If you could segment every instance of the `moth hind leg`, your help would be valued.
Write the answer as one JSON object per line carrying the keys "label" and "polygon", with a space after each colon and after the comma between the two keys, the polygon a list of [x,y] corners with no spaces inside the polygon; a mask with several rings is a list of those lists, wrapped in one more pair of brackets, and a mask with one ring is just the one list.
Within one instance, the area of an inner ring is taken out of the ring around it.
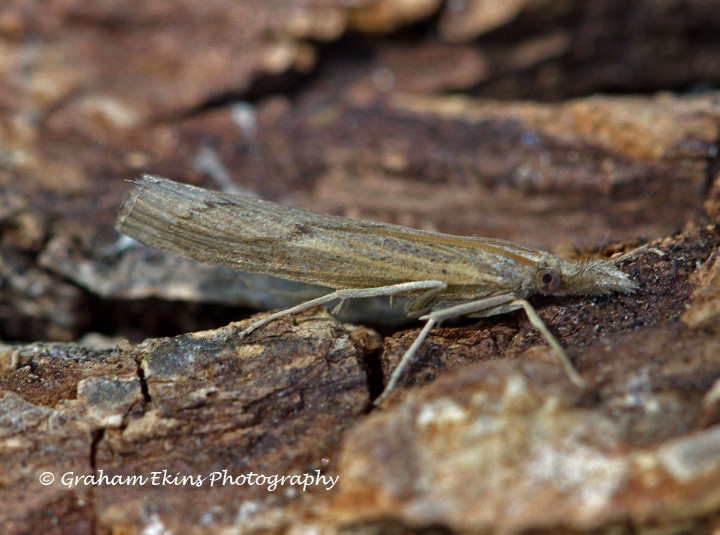
{"label": "moth hind leg", "polygon": [[252,324],[240,333],[240,337],[246,336],[261,327],[283,317],[301,312],[315,306],[320,306],[336,300],[344,301],[348,299],[382,296],[389,296],[406,293],[412,293],[420,291],[441,291],[447,287],[447,283],[437,280],[428,280],[424,281],[414,281],[379,287],[371,288],[339,289],[325,295],[276,312]]}

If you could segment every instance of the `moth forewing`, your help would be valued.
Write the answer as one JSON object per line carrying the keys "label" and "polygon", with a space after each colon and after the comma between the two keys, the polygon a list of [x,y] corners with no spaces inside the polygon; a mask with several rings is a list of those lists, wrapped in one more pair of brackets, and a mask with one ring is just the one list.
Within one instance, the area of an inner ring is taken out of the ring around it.
{"label": "moth forewing", "polygon": [[461,288],[482,287],[475,293],[482,295],[503,290],[507,281],[503,269],[504,250],[494,245],[487,247],[479,238],[465,238],[415,230],[396,225],[367,222],[302,210],[243,196],[214,192],[147,175],[138,182],[121,209],[116,227],[121,232],[158,249],[205,262],[333,288],[361,288],[385,286],[410,281],[442,279],[455,289],[448,295],[455,295]]}
{"label": "moth forewing", "polygon": [[580,387],[583,383],[563,349],[525,299],[536,292],[548,295],[593,294],[634,290],[635,284],[610,261],[595,260],[574,262],[559,259],[544,251],[497,239],[455,236],[394,225],[356,220],[284,206],[242,195],[214,192],[148,175],[139,179],[121,208],[116,225],[117,230],[155,248],[200,261],[327,287],[333,290],[326,295],[273,314],[249,326],[241,335],[247,334],[275,319],[335,300],[381,296],[409,296],[411,300],[408,312],[414,317],[426,311],[426,324],[415,341],[405,353],[377,403],[391,391],[403,370],[432,328],[447,319],[468,314],[488,316],[522,308],[557,354],[570,379]]}

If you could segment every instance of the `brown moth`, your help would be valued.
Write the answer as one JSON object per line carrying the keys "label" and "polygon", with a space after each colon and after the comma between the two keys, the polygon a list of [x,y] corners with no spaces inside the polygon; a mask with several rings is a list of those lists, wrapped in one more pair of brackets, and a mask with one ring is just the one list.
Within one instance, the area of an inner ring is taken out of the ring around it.
{"label": "brown moth", "polygon": [[615,265],[638,251],[611,259],[564,260],[544,251],[503,240],[479,237],[464,237],[418,230],[396,225],[356,220],[289,207],[241,195],[214,192],[146,174],[139,180],[121,208],[116,225],[117,230],[157,249],[200,261],[327,287],[334,290],[323,296],[272,314],[251,325],[242,332],[243,336],[278,318],[335,300],[381,296],[403,296],[411,299],[405,312],[426,322],[421,332],[403,356],[376,404],[392,391],[406,366],[433,327],[448,319],[460,316],[485,317],[522,309],[554,350],[572,382],[582,387],[584,383],[565,352],[526,299],[533,294],[554,295],[597,295],[615,292],[633,292],[638,286]]}

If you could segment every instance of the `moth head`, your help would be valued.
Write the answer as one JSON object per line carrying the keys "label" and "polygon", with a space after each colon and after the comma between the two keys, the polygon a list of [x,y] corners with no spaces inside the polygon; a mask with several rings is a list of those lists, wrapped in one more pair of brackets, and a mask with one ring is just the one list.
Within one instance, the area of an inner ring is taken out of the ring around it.
{"label": "moth head", "polygon": [[538,293],[546,295],[600,295],[615,292],[632,292],[637,289],[637,284],[615,266],[612,261],[591,259],[578,261],[558,260],[540,268],[536,272],[534,282],[535,288]]}

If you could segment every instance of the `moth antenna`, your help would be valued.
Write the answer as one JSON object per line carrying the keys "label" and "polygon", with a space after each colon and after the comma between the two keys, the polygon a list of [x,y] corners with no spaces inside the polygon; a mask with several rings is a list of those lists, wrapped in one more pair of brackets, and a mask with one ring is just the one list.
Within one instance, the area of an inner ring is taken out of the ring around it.
{"label": "moth antenna", "polygon": [[627,260],[638,256],[643,253],[650,252],[658,255],[659,256],[665,256],[666,253],[657,248],[653,247],[649,245],[644,245],[634,249],[615,258],[612,258],[611,261],[616,264],[623,262]]}

